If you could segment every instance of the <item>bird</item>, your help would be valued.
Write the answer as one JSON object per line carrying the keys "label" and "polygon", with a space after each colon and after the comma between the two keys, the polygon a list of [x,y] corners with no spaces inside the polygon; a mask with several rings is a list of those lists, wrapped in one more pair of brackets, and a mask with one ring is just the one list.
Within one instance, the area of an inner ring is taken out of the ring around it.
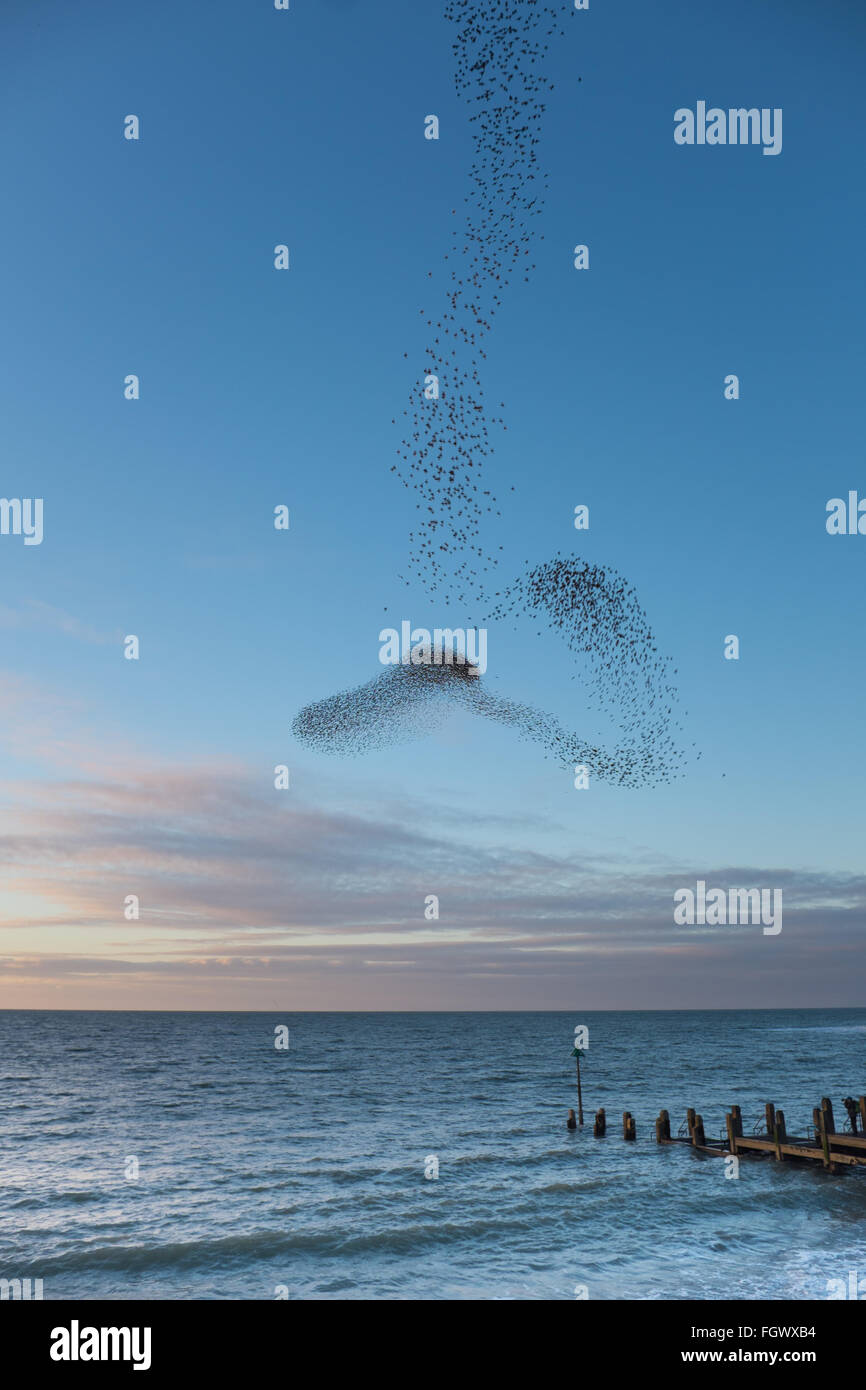
{"label": "bird", "polygon": [[[397,576],[404,587],[418,580],[429,595],[477,608],[488,621],[535,623],[533,633],[557,636],[575,658],[575,668],[598,712],[613,723],[616,741],[610,746],[592,744],[545,712],[496,695],[485,683],[433,678],[420,667],[404,668],[310,706],[295,720],[302,736],[324,747],[359,751],[428,729],[432,712],[461,700],[480,715],[509,725],[561,763],[586,762],[601,779],[625,786],[654,785],[679,775],[682,758],[675,671],[658,647],[634,588],[616,570],[561,553],[539,563],[524,559],[522,571],[508,582],[499,577],[504,548],[495,532],[503,514],[485,471],[495,455],[493,427],[508,432],[507,416],[489,412],[483,386],[488,340],[513,284],[530,282],[536,271],[534,227],[543,210],[549,180],[538,159],[547,93],[555,88],[547,72],[549,53],[575,12],[549,0],[445,0],[445,18],[453,27],[454,88],[468,110],[472,149],[462,216],[452,206],[448,243],[441,262],[448,281],[440,310],[418,307],[427,342],[422,355],[404,350],[403,361],[425,361],[440,380],[439,396],[432,398],[413,380],[399,424],[403,435],[391,470],[416,501],[408,539],[408,574]],[[528,649],[523,659],[530,664],[545,660]]]}

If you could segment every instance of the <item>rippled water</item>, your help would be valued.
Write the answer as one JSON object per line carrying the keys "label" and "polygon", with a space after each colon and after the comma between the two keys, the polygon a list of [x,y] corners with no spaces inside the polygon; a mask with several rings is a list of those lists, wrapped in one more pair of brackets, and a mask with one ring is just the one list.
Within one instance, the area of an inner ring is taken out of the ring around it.
{"label": "rippled water", "polygon": [[[707,1136],[722,1132],[726,1105],[739,1101],[746,1121],[762,1116],[766,1099],[785,1109],[789,1133],[801,1132],[821,1094],[830,1095],[841,1125],[841,1096],[866,1092],[866,1010],[761,1012],[384,1014],[0,1013],[0,1277],[44,1278],[44,1298],[274,1298],[282,1285],[291,1297],[464,1298],[573,1298],[576,1284],[586,1284],[590,1298],[825,1298],[828,1278],[866,1277],[866,1169],[833,1177],[814,1167],[743,1159],[738,1180],[725,1180],[723,1160],[653,1143],[653,1121],[661,1105],[669,1108],[675,1130],[691,1104],[703,1114]],[[591,1029],[583,1092],[587,1117],[600,1104],[608,1110],[608,1138],[565,1130],[566,1110],[576,1099],[570,1035],[579,1021]],[[638,1143],[623,1143],[620,1114],[628,1108],[637,1118]],[[290,1027],[290,1048],[276,1050],[274,1028]],[[438,1180],[424,1177],[432,1154],[439,1158]]]}

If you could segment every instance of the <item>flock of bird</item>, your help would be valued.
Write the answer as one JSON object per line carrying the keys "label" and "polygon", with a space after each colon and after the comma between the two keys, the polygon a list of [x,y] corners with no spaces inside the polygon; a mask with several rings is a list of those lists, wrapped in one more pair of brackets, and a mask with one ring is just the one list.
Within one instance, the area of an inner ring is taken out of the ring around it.
{"label": "flock of bird", "polygon": [[431,337],[426,350],[424,378],[439,378],[439,398],[429,398],[416,380],[402,416],[408,424],[393,470],[415,495],[421,516],[410,536],[410,568],[418,580],[445,600],[464,604],[484,594],[485,580],[498,561],[481,537],[485,516],[500,516],[492,490],[485,486],[484,462],[492,456],[491,428],[506,425],[499,415],[488,418],[481,378],[484,344],[504,294],[516,276],[531,277],[531,222],[540,215],[547,181],[539,167],[537,149],[545,106],[542,96],[553,87],[542,68],[552,38],[563,35],[563,7],[535,0],[448,0],[444,15],[457,27],[453,45],[457,93],[468,106],[474,151],[464,224],[453,229],[451,250],[445,257],[448,286],[445,306],[436,317],[422,309]]}
{"label": "flock of bird", "polygon": [[559,636],[580,661],[580,678],[588,688],[598,709],[614,721],[621,738],[615,749],[579,758],[578,740],[541,715],[536,736],[561,763],[585,763],[606,780],[629,786],[654,785],[676,779],[686,760],[679,735],[682,727],[671,660],[659,653],[653,632],[633,586],[611,566],[600,567],[577,557],[557,555],[551,560],[527,567],[526,573],[505,590],[490,615],[492,620],[530,616]]}
{"label": "flock of bird", "polygon": [[491,616],[496,620],[529,615],[547,625],[587,667],[581,673],[598,707],[619,729],[619,740],[612,748],[588,743],[543,710],[493,694],[475,668],[464,661],[446,665],[442,652],[431,652],[430,659],[391,666],[367,683],[306,706],[295,719],[293,733],[308,745],[333,754],[351,754],[390,746],[429,735],[455,706],[514,729],[522,737],[539,743],[560,764],[586,769],[594,778],[621,786],[636,787],[671,782],[680,770],[684,759],[676,734],[680,727],[669,659],[659,655],[653,634],[633,587],[614,570],[560,555],[530,568],[501,597]]}
{"label": "flock of bird", "polygon": [[677,698],[669,661],[659,655],[651,629],[633,588],[614,570],[562,555],[528,568],[512,585],[492,592],[488,577],[499,563],[482,539],[488,517],[501,515],[483,472],[492,451],[490,428],[505,425],[501,416],[488,417],[481,378],[485,339],[513,277],[531,273],[531,220],[540,215],[546,183],[536,153],[549,83],[543,64],[552,39],[563,34],[565,7],[542,0],[446,0],[445,15],[456,27],[454,50],[457,93],[469,104],[474,146],[465,223],[453,232],[447,305],[436,318],[421,311],[431,332],[423,376],[439,380],[439,396],[414,384],[403,416],[408,426],[393,469],[415,497],[422,516],[410,534],[410,568],[429,594],[449,603],[486,605],[490,621],[521,618],[539,619],[573,651],[597,708],[612,719],[620,740],[612,747],[590,745],[542,710],[492,694],[475,669],[459,664],[394,665],[368,683],[306,706],[295,719],[293,733],[311,746],[333,753],[355,753],[425,736],[457,704],[539,743],[560,764],[584,765],[597,778],[623,786],[655,785],[680,775],[683,758],[678,738]]}
{"label": "flock of bird", "polygon": [[587,743],[562,727],[554,717],[536,708],[496,695],[484,686],[481,678],[458,666],[394,665],[366,684],[306,706],[294,720],[293,733],[309,746],[330,754],[347,755],[389,747],[427,736],[444,721],[455,706],[515,729],[520,736],[537,742],[557,755],[559,762],[585,769],[595,778],[620,785],[639,786],[660,780],[648,764],[647,751],[634,743],[608,749]]}

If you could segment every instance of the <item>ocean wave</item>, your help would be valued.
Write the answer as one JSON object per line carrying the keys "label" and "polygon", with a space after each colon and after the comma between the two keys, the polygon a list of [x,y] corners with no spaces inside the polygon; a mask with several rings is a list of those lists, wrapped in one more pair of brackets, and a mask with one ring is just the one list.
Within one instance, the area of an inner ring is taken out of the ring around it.
{"label": "ocean wave", "polygon": [[605,1179],[593,1179],[585,1181],[558,1181],[533,1187],[530,1191],[532,1196],[582,1192],[586,1192],[606,1187],[610,1184]]}
{"label": "ocean wave", "polygon": [[533,1208],[527,1208],[524,1215],[473,1217],[463,1221],[432,1221],[411,1223],[353,1235],[336,1229],[328,1232],[283,1232],[266,1230],[215,1238],[155,1245],[122,1245],[88,1246],[53,1257],[42,1258],[30,1267],[22,1266],[19,1277],[83,1273],[95,1269],[134,1273],[160,1267],[187,1269],[241,1260],[247,1263],[294,1255],[345,1255],[367,1253],[405,1253],[417,1251],[420,1245],[439,1246],[459,1243],[509,1231],[532,1232],[547,1220]]}

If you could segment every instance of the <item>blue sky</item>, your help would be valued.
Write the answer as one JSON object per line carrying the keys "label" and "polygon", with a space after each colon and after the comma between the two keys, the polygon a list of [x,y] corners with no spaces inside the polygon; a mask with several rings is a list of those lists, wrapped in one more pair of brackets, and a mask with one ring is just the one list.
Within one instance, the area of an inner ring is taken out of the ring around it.
{"label": "blue sky", "polygon": [[[0,536],[6,843],[10,877],[0,1003],[177,1005],[189,996],[188,925],[200,961],[240,959],[257,931],[284,966],[279,996],[324,1007],[660,1006],[688,982],[694,1003],[738,1004],[751,987],[768,1002],[853,1004],[862,1000],[862,795],[858,754],[864,672],[861,620],[866,538],[826,535],[826,500],[866,486],[863,462],[862,73],[866,20],[853,4],[591,4],[555,46],[540,161],[551,177],[530,284],[512,285],[489,341],[484,382],[507,422],[486,476],[501,502],[502,581],[560,549],[619,569],[633,584],[678,673],[687,737],[702,754],[679,783],[653,790],[574,789],[569,776],[508,730],[460,718],[419,743],[342,762],[295,744],[290,724],[300,706],[376,675],[379,628],[403,618],[433,626],[478,621],[400,583],[414,506],[392,475],[401,410],[424,353],[421,308],[441,304],[450,234],[467,189],[471,133],[451,80],[451,32],[439,5],[295,1],[287,14],[259,3],[11,5],[3,17],[3,292],[8,351],[2,376],[3,496],[45,498],[44,544]],[[741,942],[689,937],[681,982],[671,961],[670,887],[715,874],[723,882],[785,883],[786,924],[762,991]],[[590,716],[567,653],[529,630],[490,626],[489,680],[498,693],[537,704],[588,733]],[[784,150],[676,147],[672,113],[697,103],[783,108]],[[468,881],[503,914],[496,865],[520,863],[533,881],[521,944],[492,942],[469,990],[464,971],[486,929],[461,914]],[[215,982],[202,964],[194,987],[200,1004],[265,1007],[268,982],[231,966]],[[258,916],[247,906],[258,853],[229,811],[254,797],[274,892]],[[565,963],[539,985],[532,947],[556,884]],[[455,889],[439,937],[418,935],[416,895],[434,891],[453,860]],[[294,904],[292,855],[280,853],[279,816],[303,837],[316,891]],[[117,902],[145,881],[143,925],[113,929]],[[367,918],[349,910],[350,884],[378,886]],[[368,943],[389,902],[397,951]],[[604,912],[587,889],[588,864],[607,865]],[[239,890],[217,922],[208,888],[217,879]],[[274,764],[292,768],[291,806],[275,803]],[[169,845],[154,826],[186,837],[184,888]],[[412,957],[426,951],[396,982],[375,960]],[[707,980],[716,951],[730,992],[718,1000]],[[568,952],[602,917],[610,924],[590,951]],[[333,843],[335,822],[360,848],[345,860]],[[123,634],[140,636],[141,661],[122,660]],[[725,634],[740,635],[740,662],[721,659]],[[290,245],[292,270],[273,270],[273,246]],[[272,530],[275,504],[291,507],[291,531]],[[589,533],[571,526],[577,502],[591,506]],[[591,270],[573,270],[574,244],[589,244]],[[123,378],[140,375],[142,400],[124,401]],[[121,138],[128,112],[141,118],[139,142]],[[423,140],[426,113],[440,116],[440,141]],[[727,373],[739,374],[741,400],[723,400]],[[383,825],[417,835],[399,851]],[[220,836],[207,817],[216,802],[226,811]],[[116,818],[107,857],[102,814]],[[324,959],[347,962],[334,985]]]}

